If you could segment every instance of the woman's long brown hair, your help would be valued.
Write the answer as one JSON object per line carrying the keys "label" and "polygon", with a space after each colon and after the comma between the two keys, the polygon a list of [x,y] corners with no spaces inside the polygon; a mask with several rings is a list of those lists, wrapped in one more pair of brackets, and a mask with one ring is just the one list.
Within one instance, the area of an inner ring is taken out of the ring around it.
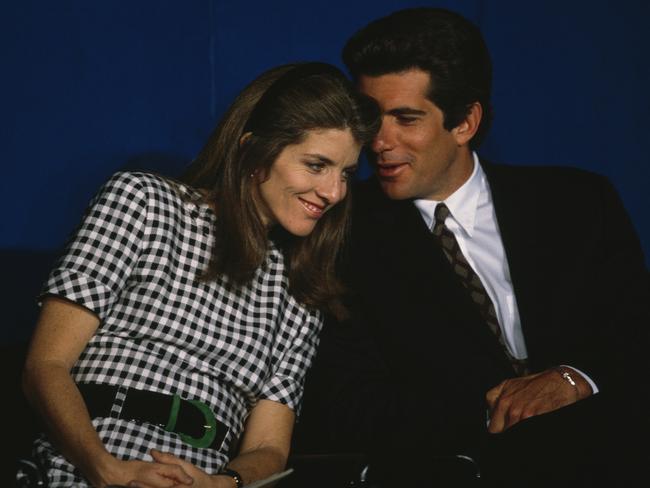
{"label": "woman's long brown hair", "polygon": [[[225,275],[233,286],[243,285],[251,279],[256,269],[264,262],[268,244],[268,232],[261,220],[253,197],[256,181],[251,175],[258,173],[265,175],[285,146],[302,143],[309,131],[324,129],[350,129],[355,141],[362,145],[370,142],[378,130],[380,122],[378,108],[370,99],[357,93],[347,78],[335,67],[322,63],[301,63],[277,67],[264,73],[248,85],[236,98],[198,156],[181,179],[194,187],[207,190],[209,201],[214,203],[217,214],[217,237],[212,261],[204,276],[205,280]],[[327,212],[319,221],[312,233],[305,237],[289,236],[283,240],[289,279],[289,291],[297,300],[309,307],[321,309],[341,318],[346,313],[340,299],[343,290],[336,273],[338,253],[343,246],[348,230],[350,200],[349,191],[345,199]]]}

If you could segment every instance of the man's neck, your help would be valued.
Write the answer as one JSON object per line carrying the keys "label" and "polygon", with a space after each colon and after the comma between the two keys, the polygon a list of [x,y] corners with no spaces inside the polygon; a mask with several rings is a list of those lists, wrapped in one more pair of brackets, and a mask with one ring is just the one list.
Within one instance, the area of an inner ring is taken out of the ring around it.
{"label": "man's neck", "polygon": [[458,159],[453,163],[455,167],[445,188],[431,200],[443,201],[453,194],[466,183],[473,173],[474,171],[474,153],[466,147],[463,147],[459,152]]}

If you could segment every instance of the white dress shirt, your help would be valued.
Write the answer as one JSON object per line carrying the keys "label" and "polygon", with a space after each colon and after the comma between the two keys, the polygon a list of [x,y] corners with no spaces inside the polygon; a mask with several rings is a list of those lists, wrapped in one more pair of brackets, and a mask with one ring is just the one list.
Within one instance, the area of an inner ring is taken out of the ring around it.
{"label": "white dress shirt", "polygon": [[[506,345],[511,355],[518,359],[526,359],[527,352],[506,256],[497,222],[489,186],[484,172],[474,152],[474,169],[468,180],[444,201],[450,212],[445,224],[454,235],[465,258],[481,280],[494,306]],[[439,202],[432,200],[415,200],[415,204],[428,227],[432,229],[435,224],[434,211]]]}
{"label": "white dress shirt", "polygon": [[[450,212],[445,224],[454,235],[465,258],[481,280],[494,306],[504,340],[510,354],[517,359],[527,359],[527,352],[516,299],[513,288],[508,264],[496,217],[490,188],[476,153],[473,153],[474,167],[471,175],[466,182],[444,201]],[[414,202],[429,229],[433,229],[435,222],[434,211],[439,201],[419,199]],[[598,392],[596,385],[586,374],[575,368],[569,366],[583,376],[591,386],[594,393]]]}

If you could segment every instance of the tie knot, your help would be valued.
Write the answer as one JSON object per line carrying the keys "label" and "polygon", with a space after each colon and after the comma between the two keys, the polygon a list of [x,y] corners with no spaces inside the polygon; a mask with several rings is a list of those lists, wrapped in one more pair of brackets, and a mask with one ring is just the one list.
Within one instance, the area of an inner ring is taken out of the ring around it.
{"label": "tie knot", "polygon": [[436,207],[434,212],[434,216],[437,224],[443,225],[450,214],[448,207],[443,203],[439,203]]}

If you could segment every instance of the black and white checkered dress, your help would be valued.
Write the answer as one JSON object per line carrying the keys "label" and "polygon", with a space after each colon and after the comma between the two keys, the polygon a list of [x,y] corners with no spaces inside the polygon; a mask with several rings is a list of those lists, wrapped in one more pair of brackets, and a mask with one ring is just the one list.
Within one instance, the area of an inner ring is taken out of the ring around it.
{"label": "black and white checkered dress", "polygon": [[[71,372],[77,382],[108,384],[179,395],[183,398],[200,400],[211,406],[218,420],[230,428],[221,450],[191,447],[180,440],[178,435],[149,424],[140,424],[112,418],[100,418],[92,420],[108,450],[121,459],[151,459],[148,453],[154,447],[182,458],[213,474],[228,461],[228,451],[239,438],[247,414],[259,398],[281,402],[295,409],[301,398],[304,376],[314,354],[322,322],[321,313],[304,308],[289,293],[282,252],[271,242],[265,262],[248,286],[231,291],[222,279],[208,283],[197,279],[209,264],[214,237],[215,217],[209,206],[201,203],[198,191],[182,186],[178,189],[164,179],[147,173],[116,173],[94,198],[78,230],[45,285],[44,293],[62,296],[87,308],[101,318],[101,324]],[[44,436],[37,441],[34,451],[37,461],[48,470],[50,486],[88,486],[71,465],[55,450]],[[112,411],[120,411],[119,394]]]}

